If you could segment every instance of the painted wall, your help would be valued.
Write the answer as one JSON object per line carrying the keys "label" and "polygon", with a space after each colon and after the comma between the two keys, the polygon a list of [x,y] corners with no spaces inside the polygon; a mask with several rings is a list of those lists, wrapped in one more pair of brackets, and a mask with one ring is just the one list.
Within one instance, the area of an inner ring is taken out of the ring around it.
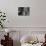
{"label": "painted wall", "polygon": [[[7,17],[8,21],[6,24],[7,27],[46,27],[46,0],[0,0],[0,9],[5,12],[6,12]],[[18,7],[25,7],[28,6],[30,7],[30,16],[18,16]]]}
{"label": "painted wall", "polygon": [[46,5],[45,7],[46,2],[45,4],[46,0],[32,0],[32,26],[37,26],[44,27],[45,26],[46,28],[46,23],[45,25],[46,21],[45,23],[46,17]]}

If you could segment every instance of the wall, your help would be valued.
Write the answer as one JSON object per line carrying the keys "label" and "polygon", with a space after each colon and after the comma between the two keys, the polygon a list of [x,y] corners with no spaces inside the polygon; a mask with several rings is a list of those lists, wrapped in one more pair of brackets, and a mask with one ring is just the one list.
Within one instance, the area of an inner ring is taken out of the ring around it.
{"label": "wall", "polygon": [[[24,17],[21,16],[20,18],[18,15],[18,7],[24,7],[28,6],[32,7],[30,5],[31,1],[29,0],[27,3],[27,0],[21,1],[23,0],[10,0],[8,3],[8,13],[7,11],[9,23],[6,25],[9,27],[16,27],[20,26],[18,27],[22,26],[26,26],[27,24],[27,27],[29,23],[30,25],[30,20],[29,22],[31,15],[30,17],[26,16],[28,17],[22,16]],[[23,24],[22,25],[22,23],[23,23]]]}
{"label": "wall", "polygon": [[37,26],[44,27],[45,26],[46,28],[46,23],[45,25],[46,21],[45,23],[46,17],[46,5],[45,7],[46,2],[45,4],[46,0],[32,0],[32,26]]}
{"label": "wall", "polygon": [[[46,5],[46,0],[22,0],[24,1],[20,0],[0,0],[0,8],[1,10],[6,12],[7,17],[8,21],[6,25],[8,27],[46,27],[46,7],[45,3]],[[25,6],[23,7],[29,6],[30,8],[30,16],[18,16],[18,7],[22,7],[20,6]]]}

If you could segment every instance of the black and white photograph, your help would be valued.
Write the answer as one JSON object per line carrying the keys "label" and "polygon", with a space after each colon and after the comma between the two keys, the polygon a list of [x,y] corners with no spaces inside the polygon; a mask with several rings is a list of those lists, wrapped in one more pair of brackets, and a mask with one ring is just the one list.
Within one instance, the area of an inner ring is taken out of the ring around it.
{"label": "black and white photograph", "polygon": [[18,16],[29,16],[30,14],[30,7],[19,7],[18,10]]}

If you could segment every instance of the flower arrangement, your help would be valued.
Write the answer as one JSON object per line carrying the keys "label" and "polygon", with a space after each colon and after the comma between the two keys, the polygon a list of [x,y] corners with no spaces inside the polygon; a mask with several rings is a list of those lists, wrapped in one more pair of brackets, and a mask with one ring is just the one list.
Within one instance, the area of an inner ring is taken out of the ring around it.
{"label": "flower arrangement", "polygon": [[4,23],[6,19],[6,16],[4,12],[0,11],[0,27],[3,28],[4,27]]}

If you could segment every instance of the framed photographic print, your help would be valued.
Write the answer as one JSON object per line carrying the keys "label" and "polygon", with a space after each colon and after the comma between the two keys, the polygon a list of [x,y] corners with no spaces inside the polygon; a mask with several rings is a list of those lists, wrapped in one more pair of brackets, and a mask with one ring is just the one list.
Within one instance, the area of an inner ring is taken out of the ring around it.
{"label": "framed photographic print", "polygon": [[29,16],[30,12],[30,8],[28,7],[18,7],[18,16]]}

